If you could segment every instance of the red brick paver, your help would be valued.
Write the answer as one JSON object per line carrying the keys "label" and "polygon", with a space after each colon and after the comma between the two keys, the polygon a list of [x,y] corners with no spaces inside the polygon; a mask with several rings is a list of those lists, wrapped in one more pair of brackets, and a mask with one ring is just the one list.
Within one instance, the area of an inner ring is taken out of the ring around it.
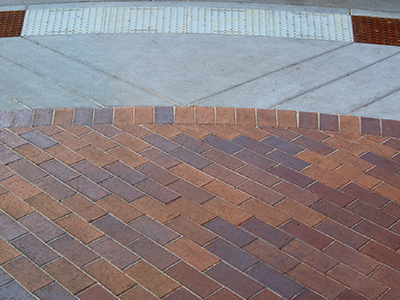
{"label": "red brick paver", "polygon": [[25,299],[29,293],[43,299],[197,299],[298,299],[398,299],[400,274],[400,123],[385,120],[288,111],[224,108],[136,108],[36,110],[10,113],[10,128],[0,128],[0,294]]}

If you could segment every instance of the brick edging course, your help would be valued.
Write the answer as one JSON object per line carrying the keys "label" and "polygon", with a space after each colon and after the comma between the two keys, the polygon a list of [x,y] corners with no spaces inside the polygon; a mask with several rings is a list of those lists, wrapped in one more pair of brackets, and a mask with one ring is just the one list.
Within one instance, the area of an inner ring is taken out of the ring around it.
{"label": "brick edging course", "polygon": [[0,128],[13,127],[49,126],[56,125],[64,126],[77,125],[115,125],[166,124],[209,125],[233,125],[262,127],[262,126],[306,129],[330,131],[335,132],[400,138],[400,121],[341,115],[285,110],[257,109],[251,108],[212,107],[127,107],[46,109],[11,111],[0,111]]}

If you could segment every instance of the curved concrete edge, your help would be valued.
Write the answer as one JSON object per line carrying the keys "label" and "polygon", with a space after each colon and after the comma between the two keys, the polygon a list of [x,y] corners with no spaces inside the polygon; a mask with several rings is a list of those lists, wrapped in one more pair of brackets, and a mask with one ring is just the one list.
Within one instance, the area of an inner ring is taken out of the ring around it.
{"label": "curved concrete edge", "polygon": [[38,9],[42,9],[47,8],[56,9],[104,7],[161,7],[167,6],[174,7],[202,7],[225,8],[250,9],[263,9],[280,10],[296,12],[326,13],[386,18],[400,18],[400,9],[397,11],[381,9],[383,7],[353,7],[349,6],[339,7],[307,4],[303,5],[291,3],[290,1],[277,3],[272,2],[263,2],[251,1],[247,2],[239,1],[241,2],[230,1],[226,2],[212,1],[173,1],[169,0],[155,1],[126,1],[122,2],[117,0],[115,1],[79,1],[75,2],[71,1],[61,2],[39,3],[31,3],[27,2],[19,5],[13,5],[10,3],[4,6],[0,0],[0,11],[12,11]]}
{"label": "curved concrete edge", "polygon": [[118,126],[129,125],[154,124],[195,125],[220,125],[266,127],[278,127],[298,129],[319,130],[347,134],[357,134],[400,138],[400,121],[362,117],[318,113],[298,111],[224,107],[131,107],[83,108],[45,109],[10,111],[0,111],[0,128],[84,125],[90,126],[103,125],[114,125]]}
{"label": "curved concrete edge", "polygon": [[[240,0],[230,0],[231,3],[255,4],[258,5],[286,6],[301,7],[312,7],[322,9],[355,9],[373,11],[387,12],[391,13],[395,12],[400,13],[400,9],[397,0],[379,0],[381,1],[371,0],[356,1],[350,0]],[[26,7],[30,6],[58,4],[63,5],[64,3],[87,4],[85,3],[95,4],[101,2],[112,3],[125,2],[129,2],[129,0],[0,0],[0,6],[11,6],[22,5]],[[146,2],[151,2],[160,3],[171,0],[147,0]],[[200,2],[197,0],[187,0],[183,1],[181,0],[182,3],[187,2],[193,3]],[[213,3],[221,0],[210,0],[206,1]]]}

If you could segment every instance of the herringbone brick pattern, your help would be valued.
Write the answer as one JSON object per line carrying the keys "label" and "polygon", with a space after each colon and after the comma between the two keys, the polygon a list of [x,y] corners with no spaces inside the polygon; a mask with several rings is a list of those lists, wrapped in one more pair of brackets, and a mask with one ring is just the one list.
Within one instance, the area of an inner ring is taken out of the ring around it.
{"label": "herringbone brick pattern", "polygon": [[[173,124],[153,124],[148,113],[136,115],[138,125],[121,110],[115,111],[113,123],[107,110],[93,121],[88,118],[87,110],[65,110],[47,123],[46,112],[28,122],[35,126],[2,128],[0,135],[0,299],[36,299],[207,299],[211,300],[224,299],[341,299],[400,299],[400,139],[373,135],[374,123],[351,133],[350,119],[348,133],[316,130],[314,114],[300,114],[301,127],[308,126],[312,129],[257,126],[251,111],[241,110],[233,116],[231,109],[219,109],[218,119],[205,108],[197,112],[196,120],[202,120],[203,125]],[[193,112],[187,107],[187,114],[176,114],[175,119],[192,120]],[[170,123],[170,115],[158,114],[158,118]],[[323,116],[319,126],[330,127]]]}

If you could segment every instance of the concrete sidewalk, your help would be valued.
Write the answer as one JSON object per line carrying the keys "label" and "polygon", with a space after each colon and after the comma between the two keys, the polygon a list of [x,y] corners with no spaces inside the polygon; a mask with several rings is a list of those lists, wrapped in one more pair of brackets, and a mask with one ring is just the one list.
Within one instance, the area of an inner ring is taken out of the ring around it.
{"label": "concrete sidewalk", "polygon": [[[45,35],[41,36],[27,35],[20,38],[10,38],[0,39],[0,75],[3,79],[0,83],[0,110],[75,107],[148,106],[227,106],[297,110],[400,120],[400,80],[400,47],[360,44],[352,42],[242,35],[174,34],[128,33],[130,34]],[[51,8],[61,9],[115,7],[218,7],[222,9],[238,8],[259,10],[270,6],[262,4],[199,3],[167,2],[152,3],[148,2],[66,4],[30,6],[28,10]],[[338,16],[348,15],[348,10],[343,9],[279,6],[280,10],[293,11],[324,12]]]}

